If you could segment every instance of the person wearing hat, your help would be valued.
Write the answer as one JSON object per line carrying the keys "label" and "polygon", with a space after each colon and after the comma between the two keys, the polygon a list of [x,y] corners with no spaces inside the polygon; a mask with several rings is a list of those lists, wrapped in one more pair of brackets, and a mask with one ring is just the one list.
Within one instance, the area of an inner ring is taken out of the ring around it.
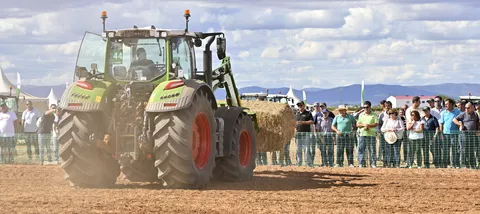
{"label": "person wearing hat", "polygon": [[36,132],[38,128],[36,124],[37,120],[40,118],[40,114],[37,110],[33,108],[33,103],[29,100],[27,101],[26,102],[26,109],[22,114],[21,124],[23,125],[24,131],[25,141],[27,149],[28,161],[31,162],[32,160],[32,144],[33,146],[37,161],[39,159],[39,155],[38,136]]}
{"label": "person wearing hat", "polygon": [[400,148],[401,142],[403,138],[403,133],[405,129],[403,121],[397,117],[397,111],[393,109],[389,109],[387,112],[388,116],[388,119],[386,119],[381,128],[381,130],[384,134],[383,133],[386,144],[385,147],[385,156],[384,167],[391,167],[400,168]]}
{"label": "person wearing hat", "polygon": [[325,102],[321,102],[323,103],[320,103],[319,108],[320,106],[321,111],[326,110],[328,113],[329,111],[329,118],[330,116],[333,120],[335,118],[335,114],[332,112],[328,110],[327,105]]}
{"label": "person wearing hat", "polygon": [[354,167],[354,160],[353,153],[355,137],[356,121],[354,116],[347,114],[347,109],[345,105],[340,105],[337,110],[341,113],[335,117],[332,124],[332,129],[336,134],[336,148],[337,146],[336,155],[336,166],[343,167],[344,163],[344,153],[346,153],[348,166],[350,167]]}
{"label": "person wearing hat", "polygon": [[425,157],[424,156],[425,167],[429,169],[429,158],[428,153],[429,149],[432,154],[433,158],[433,163],[435,167],[439,167],[439,141],[438,143],[439,138],[437,137],[439,132],[439,124],[437,118],[433,116],[432,112],[430,107],[426,106],[422,109],[425,115],[421,118],[424,124],[424,138],[425,140],[421,147],[423,150]]}
{"label": "person wearing hat", "polygon": [[15,113],[9,111],[5,101],[0,100],[0,106],[1,110],[0,115],[0,147],[2,160],[1,160],[4,164],[13,163],[13,143],[15,135],[15,124],[17,121],[17,117]]}
{"label": "person wearing hat", "polygon": [[302,152],[304,152],[307,166],[313,167],[313,163],[311,153],[312,155],[311,146],[312,142],[311,137],[311,126],[314,122],[312,114],[307,110],[304,102],[299,100],[296,104],[299,109],[295,116],[296,120],[296,131],[295,135],[296,141],[296,152],[297,166],[303,166],[303,161]]}

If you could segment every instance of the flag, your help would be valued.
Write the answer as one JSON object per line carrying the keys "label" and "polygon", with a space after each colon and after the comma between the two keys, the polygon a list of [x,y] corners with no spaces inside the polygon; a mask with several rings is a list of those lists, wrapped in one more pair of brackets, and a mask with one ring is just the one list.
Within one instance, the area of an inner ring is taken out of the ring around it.
{"label": "flag", "polygon": [[16,92],[18,98],[20,96],[21,84],[20,74],[17,72],[17,83]]}
{"label": "flag", "polygon": [[361,104],[359,105],[363,105],[364,101],[364,82],[362,79],[361,92]]}
{"label": "flag", "polygon": [[307,100],[306,93],[303,89],[303,100],[306,104],[307,102]]}

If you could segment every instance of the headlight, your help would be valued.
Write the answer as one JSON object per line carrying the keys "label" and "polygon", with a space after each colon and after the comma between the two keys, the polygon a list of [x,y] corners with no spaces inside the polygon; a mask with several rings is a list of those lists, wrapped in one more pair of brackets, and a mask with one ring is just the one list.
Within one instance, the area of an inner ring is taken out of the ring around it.
{"label": "headlight", "polygon": [[108,36],[109,38],[113,38],[115,36],[115,32],[108,32]]}
{"label": "headlight", "polygon": [[160,32],[158,31],[155,32],[155,37],[158,37],[156,38],[160,37]]}
{"label": "headlight", "polygon": [[167,32],[161,32],[161,37],[167,37]]}

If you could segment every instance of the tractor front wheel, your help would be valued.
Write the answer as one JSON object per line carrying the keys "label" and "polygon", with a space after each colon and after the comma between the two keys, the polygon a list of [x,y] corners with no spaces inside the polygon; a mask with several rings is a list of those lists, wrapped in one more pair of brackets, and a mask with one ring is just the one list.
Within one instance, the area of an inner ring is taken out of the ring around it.
{"label": "tractor front wheel", "polygon": [[69,181],[72,186],[87,187],[107,187],[116,183],[116,180],[120,173],[120,167],[118,163],[112,156],[96,146],[95,142],[92,142],[91,138],[92,134],[97,133],[103,134],[104,127],[102,125],[102,114],[93,113],[67,112],[63,115],[59,125],[59,134],[58,138],[60,150],[59,155],[61,158],[61,167],[65,172],[65,179]]}
{"label": "tractor front wheel", "polygon": [[217,180],[224,180],[234,182],[248,181],[252,179],[254,170],[256,166],[255,160],[257,155],[256,152],[256,135],[253,123],[251,119],[248,115],[241,113],[237,119],[234,127],[231,141],[227,141],[227,138],[224,143],[231,143],[233,154],[225,157],[217,158],[217,166],[214,171],[214,178]]}
{"label": "tractor front wheel", "polygon": [[204,92],[199,91],[195,96],[190,107],[182,110],[157,114],[155,121],[155,134],[154,132],[155,143],[154,150],[156,158],[155,166],[158,168],[158,178],[163,180],[166,187],[173,188],[178,188],[199,189],[203,188],[209,183],[215,163],[216,145],[216,122],[214,116],[214,111],[211,106],[211,101]]}

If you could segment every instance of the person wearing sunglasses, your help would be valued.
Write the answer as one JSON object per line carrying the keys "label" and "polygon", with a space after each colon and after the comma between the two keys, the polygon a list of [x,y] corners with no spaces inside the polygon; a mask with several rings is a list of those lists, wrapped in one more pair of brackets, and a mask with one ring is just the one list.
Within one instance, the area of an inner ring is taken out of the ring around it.
{"label": "person wearing sunglasses", "polygon": [[357,126],[360,130],[360,141],[358,145],[358,159],[360,168],[366,166],[365,153],[366,148],[368,148],[370,160],[370,164],[372,168],[376,168],[376,133],[377,135],[376,128],[378,124],[378,116],[372,111],[371,106],[371,101],[365,101],[362,107],[366,110],[362,114],[361,113],[357,122]]}
{"label": "person wearing sunglasses", "polygon": [[297,166],[303,166],[302,150],[305,156],[307,166],[313,167],[312,153],[311,148],[311,143],[313,143],[311,139],[311,126],[314,122],[312,114],[307,110],[304,101],[298,101],[297,103],[298,111],[296,115],[296,134],[295,132],[296,144]]}

